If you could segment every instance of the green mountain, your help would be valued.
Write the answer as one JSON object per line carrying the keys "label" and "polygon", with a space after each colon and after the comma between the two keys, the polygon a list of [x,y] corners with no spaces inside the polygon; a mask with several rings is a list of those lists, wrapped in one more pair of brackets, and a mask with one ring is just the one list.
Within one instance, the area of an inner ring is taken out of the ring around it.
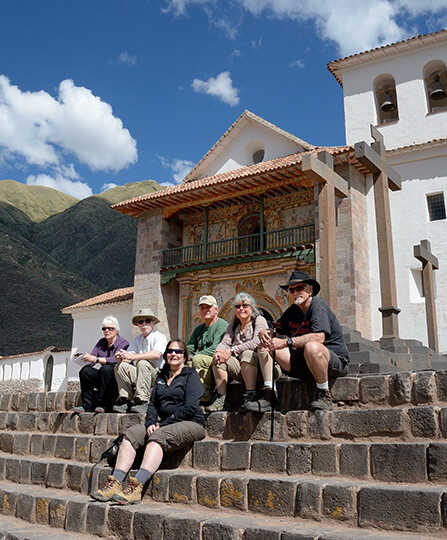
{"label": "green mountain", "polygon": [[13,180],[2,180],[0,183],[0,202],[4,202],[22,211],[29,217],[31,221],[39,222],[70,207],[78,201],[76,198],[54,189],[42,186],[29,186]]}
{"label": "green mountain", "polygon": [[[35,195],[34,186],[21,185],[16,191],[2,184],[19,184],[11,181],[0,181],[0,251],[3,255],[0,261],[2,303],[0,309],[0,355],[14,354],[38,350],[51,345],[70,348],[72,328],[71,317],[60,313],[61,308],[112,289],[132,285],[134,274],[137,220],[110,209],[109,204],[161,189],[156,182],[150,180],[117,187],[102,194],[79,201],[73,198],[71,204],[43,220],[36,218],[37,212],[30,218],[31,208],[49,211],[59,192],[50,188],[42,188],[49,191],[47,209],[42,199],[40,206],[34,205]],[[20,195],[20,207],[1,200],[6,197],[5,192],[12,200],[11,191]]]}

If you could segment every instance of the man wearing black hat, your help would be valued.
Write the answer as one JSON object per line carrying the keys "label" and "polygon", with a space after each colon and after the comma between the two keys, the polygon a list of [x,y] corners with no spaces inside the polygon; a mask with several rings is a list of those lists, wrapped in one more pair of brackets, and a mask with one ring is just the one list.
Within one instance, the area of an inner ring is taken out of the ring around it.
{"label": "man wearing black hat", "polygon": [[310,408],[314,410],[327,410],[332,408],[332,402],[329,391],[328,378],[334,378],[345,375],[347,371],[346,367],[349,361],[349,355],[343,337],[341,326],[326,302],[317,296],[320,289],[319,283],[304,272],[295,270],[290,277],[289,282],[281,287],[289,292],[293,300],[293,304],[284,312],[276,324],[279,335],[284,337],[273,337],[265,330],[260,332],[261,345],[270,351],[276,351],[276,360],[285,374],[294,377],[306,380],[314,380],[316,384],[316,391]]}

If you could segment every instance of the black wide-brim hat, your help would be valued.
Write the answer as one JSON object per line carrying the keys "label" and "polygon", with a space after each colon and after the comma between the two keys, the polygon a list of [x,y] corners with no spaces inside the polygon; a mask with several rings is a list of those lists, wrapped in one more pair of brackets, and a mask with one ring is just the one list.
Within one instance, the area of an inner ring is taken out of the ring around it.
{"label": "black wide-brim hat", "polygon": [[287,291],[290,286],[294,284],[301,283],[305,283],[309,284],[313,286],[313,296],[315,296],[319,293],[320,289],[320,285],[317,281],[313,279],[306,273],[298,270],[294,270],[291,275],[287,284],[283,285],[279,285],[282,289]]}

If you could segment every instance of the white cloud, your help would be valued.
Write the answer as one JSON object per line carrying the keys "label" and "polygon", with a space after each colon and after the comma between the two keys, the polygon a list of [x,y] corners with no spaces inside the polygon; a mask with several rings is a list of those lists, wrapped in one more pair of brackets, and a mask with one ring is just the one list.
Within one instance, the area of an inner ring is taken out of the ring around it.
{"label": "white cloud", "polygon": [[195,92],[213,95],[231,106],[236,106],[239,102],[238,89],[233,87],[232,78],[231,80],[230,72],[226,71],[219,74],[215,77],[210,77],[206,82],[199,79],[193,79],[192,86]]}
{"label": "white cloud", "polygon": [[26,182],[27,185],[44,186],[58,190],[75,197],[81,199],[91,196],[93,193],[88,184],[78,181],[74,181],[59,174],[56,174],[54,178],[46,174],[40,174],[36,175],[31,175],[27,177]]}
{"label": "white cloud", "polygon": [[10,157],[14,155],[23,157],[27,163],[42,166],[62,166],[67,153],[75,155],[79,161],[87,165],[93,170],[119,170],[137,161],[136,142],[124,127],[121,120],[113,115],[112,107],[93,94],[89,89],[76,85],[69,79],[62,81],[59,86],[57,100],[44,91],[26,92],[11,84],[7,77],[0,75],[0,148]]}
{"label": "white cloud", "polygon": [[210,3],[210,0],[166,0],[166,7],[160,10],[164,13],[173,12],[176,16],[185,15],[187,6],[192,4],[203,5]]}
{"label": "white cloud", "polygon": [[341,54],[346,55],[365,50],[403,39],[412,32],[408,29],[400,26],[395,18],[403,12],[415,16],[424,13],[440,12],[447,9],[446,0],[368,0],[339,0],[335,2],[323,2],[319,0],[239,0],[242,6],[253,15],[259,16],[264,13],[280,18],[287,18],[299,21],[308,20],[314,21],[321,38],[333,41],[337,44]]}
{"label": "white cloud", "polygon": [[114,183],[110,182],[111,183],[105,183],[101,188],[101,192],[108,191],[106,190],[112,189],[118,187],[118,185]]}
{"label": "white cloud", "polygon": [[135,66],[137,62],[137,58],[136,55],[130,55],[127,51],[123,51],[118,55],[117,60],[118,63],[123,64],[130,66]]}
{"label": "white cloud", "polygon": [[189,160],[179,159],[173,159],[171,160],[162,156],[158,156],[162,165],[166,168],[170,169],[173,173],[173,182],[169,183],[165,183],[162,185],[169,185],[173,183],[179,184],[190,171],[194,167],[194,162]]}
{"label": "white cloud", "polygon": [[302,60],[298,59],[295,60],[289,63],[289,67],[292,68],[304,68],[305,66],[304,62]]}

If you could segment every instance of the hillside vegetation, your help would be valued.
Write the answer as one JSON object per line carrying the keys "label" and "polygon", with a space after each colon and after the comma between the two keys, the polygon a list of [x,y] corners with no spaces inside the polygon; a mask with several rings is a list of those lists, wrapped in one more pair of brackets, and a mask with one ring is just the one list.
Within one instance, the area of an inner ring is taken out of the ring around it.
{"label": "hillside vegetation", "polygon": [[[50,188],[41,188],[48,192],[47,204],[37,186],[28,186],[9,180],[0,182],[0,251],[2,255],[0,266],[2,302],[0,306],[0,356],[40,350],[50,345],[69,348],[71,344],[72,323],[71,317],[60,313],[61,308],[109,290],[133,285],[137,220],[110,209],[109,204],[161,189],[159,185],[152,180],[116,187],[100,195],[96,195],[80,201],[74,198],[64,199],[65,195]],[[43,219],[39,218],[58,202],[66,206]]]}

